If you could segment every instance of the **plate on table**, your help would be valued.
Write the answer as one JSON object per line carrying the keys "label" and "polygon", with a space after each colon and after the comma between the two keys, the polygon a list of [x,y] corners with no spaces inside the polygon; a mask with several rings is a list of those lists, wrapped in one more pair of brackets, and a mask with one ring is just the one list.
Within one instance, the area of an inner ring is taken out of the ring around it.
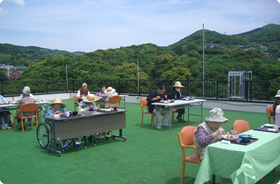
{"label": "plate on table", "polygon": [[234,141],[240,137],[238,135],[234,135],[226,134],[225,135],[221,135],[221,138],[225,140],[232,141]]}

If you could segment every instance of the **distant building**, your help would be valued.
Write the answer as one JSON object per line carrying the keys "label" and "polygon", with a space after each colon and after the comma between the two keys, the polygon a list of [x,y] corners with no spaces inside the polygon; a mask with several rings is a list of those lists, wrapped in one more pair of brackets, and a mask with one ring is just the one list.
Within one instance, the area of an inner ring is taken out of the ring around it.
{"label": "distant building", "polygon": [[22,75],[22,72],[24,71],[14,70],[9,74],[10,76],[9,77],[13,79],[15,79]]}
{"label": "distant building", "polygon": [[213,43],[209,43],[205,45],[205,48],[227,48],[218,44]]}
{"label": "distant building", "polygon": [[269,52],[265,52],[263,55],[266,57],[270,58],[271,56],[272,58],[272,54]]}
{"label": "distant building", "polygon": [[261,46],[260,49],[265,50],[269,49],[268,48],[267,46]]}

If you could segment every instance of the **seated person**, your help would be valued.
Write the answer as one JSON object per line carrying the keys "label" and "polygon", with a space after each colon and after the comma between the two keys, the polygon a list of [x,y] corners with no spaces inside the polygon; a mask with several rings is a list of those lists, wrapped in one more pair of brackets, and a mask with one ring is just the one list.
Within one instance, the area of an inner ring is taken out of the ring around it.
{"label": "seated person", "polygon": [[[94,102],[99,100],[99,97],[95,95],[91,94],[87,95],[79,104],[79,112],[82,112],[87,111],[96,107],[96,106]],[[110,137],[110,135],[109,135],[105,132],[101,133],[98,133],[97,136],[98,139],[105,137]]]}
{"label": "seated person", "polygon": [[[113,96],[118,95],[118,94],[114,88],[110,87],[108,87],[105,91],[106,96],[105,100],[104,104],[105,102],[105,108],[109,108],[109,103],[108,102],[110,97]],[[117,103],[113,103],[111,104],[112,106],[119,105]]]}
{"label": "seated person", "polygon": [[107,86],[103,85],[102,84],[101,91],[96,94],[96,95],[100,97],[99,103],[101,108],[102,107],[104,106],[104,102],[106,98],[105,89],[106,91],[106,87]]}
{"label": "seated person", "polygon": [[276,114],[275,115],[276,108],[279,104],[280,106],[280,91],[279,89],[275,97],[276,98],[273,104],[273,110],[275,116]]}
{"label": "seated person", "polygon": [[[48,113],[52,116],[54,116],[56,114],[60,115],[61,114],[66,114],[66,108],[65,110],[66,105],[62,103],[61,99],[60,98],[56,98],[52,101],[54,102],[48,106],[52,106],[48,111]],[[75,138],[72,139],[76,146],[79,146],[80,144],[80,142]],[[70,146],[66,143],[66,140],[62,140],[63,146],[61,147],[66,148]]]}
{"label": "seated person", "polygon": [[87,88],[87,83],[83,83],[82,86],[83,87],[79,89],[77,93],[77,98],[79,99],[78,102],[82,101],[82,99],[86,96],[90,94],[89,90]]}
{"label": "seated person", "polygon": [[[28,86],[26,86],[22,89],[24,90],[25,89],[29,91],[30,91],[29,97],[34,99],[35,101],[35,97],[31,94],[30,87]],[[21,93],[19,100],[22,99],[22,98],[23,97]]]}
{"label": "seated person", "polygon": [[[30,91],[30,88],[29,86],[26,86],[22,89],[24,90],[25,89],[29,91]],[[35,97],[30,93],[32,92],[30,92],[29,97],[34,99],[35,101]],[[32,124],[31,123],[31,119],[28,119],[28,125]],[[19,100],[23,98],[22,94],[21,93]]]}
{"label": "seated person", "polygon": [[[168,100],[167,99],[164,94],[166,90],[166,88],[164,85],[160,85],[157,90],[153,90],[149,92],[149,94],[147,98],[147,105],[149,108],[149,112],[151,113],[155,113],[156,119],[156,127],[157,129],[161,129],[161,126],[169,126],[168,124],[170,117],[170,113],[168,108],[161,108],[161,110],[157,110],[154,105],[151,104],[154,102],[160,102],[161,99],[166,100]],[[161,124],[161,114],[163,114],[163,124]]]}
{"label": "seated person", "polygon": [[[1,111],[0,114],[0,122],[2,130],[8,129],[12,129],[10,128],[12,127],[8,126],[10,114],[9,111]],[[6,102],[6,100],[1,94],[0,97],[0,104]],[[2,110],[7,110],[6,108],[2,108]],[[2,119],[4,119],[4,124],[2,120]]]}
{"label": "seated person", "polygon": [[[167,98],[170,99],[175,100],[180,99],[182,98],[181,91],[180,91],[182,87],[183,87],[179,81],[177,81],[174,86],[168,93]],[[178,121],[179,122],[186,122],[183,118],[182,120],[182,115],[185,114],[185,108],[180,108],[182,109],[177,109],[178,115],[176,118]]]}
{"label": "seated person", "polygon": [[[222,115],[224,115],[223,111],[219,108],[212,108],[214,109],[210,110],[209,114],[205,119],[206,121],[199,124],[194,133],[193,142],[194,140],[194,145],[198,148],[199,152],[199,159],[202,160],[207,146],[212,143],[219,141],[221,138],[221,134],[222,136],[225,132],[223,128],[221,128],[222,123],[226,123],[228,120]],[[221,176],[222,183],[232,183],[230,179],[222,178]]]}
{"label": "seated person", "polygon": [[[17,106],[18,110],[18,116],[20,116],[21,115],[19,109],[20,111],[20,107],[22,104],[29,103],[35,103],[35,99],[31,97],[30,96],[30,88],[24,88],[22,91],[22,97],[19,101],[18,108]],[[22,129],[21,124],[21,120],[19,119],[17,119],[18,125],[18,129],[20,130]],[[27,112],[28,113],[23,113],[24,116],[32,115],[32,111],[31,113]],[[25,124],[24,127],[25,129]]]}
{"label": "seated person", "polygon": [[91,94],[87,95],[79,104],[79,110],[77,111],[82,112],[87,111],[97,107],[94,102],[100,99],[99,98],[99,97],[95,95]]}

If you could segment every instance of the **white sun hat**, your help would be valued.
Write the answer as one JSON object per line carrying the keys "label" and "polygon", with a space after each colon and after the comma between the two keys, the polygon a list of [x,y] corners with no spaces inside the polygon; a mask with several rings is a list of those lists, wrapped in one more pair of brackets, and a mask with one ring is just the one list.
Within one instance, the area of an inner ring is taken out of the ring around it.
{"label": "white sun hat", "polygon": [[205,119],[206,121],[213,122],[220,122],[225,123],[229,120],[223,116],[224,114],[224,112],[219,108],[212,108],[214,109],[210,110],[209,114]]}

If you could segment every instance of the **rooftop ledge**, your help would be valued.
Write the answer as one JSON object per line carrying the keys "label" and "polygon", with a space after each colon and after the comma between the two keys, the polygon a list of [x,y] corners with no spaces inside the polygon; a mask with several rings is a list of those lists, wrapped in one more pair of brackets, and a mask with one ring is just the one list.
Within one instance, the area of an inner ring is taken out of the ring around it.
{"label": "rooftop ledge", "polygon": [[[250,102],[230,101],[213,100],[215,99],[211,100],[207,100],[207,101],[203,103],[203,107],[211,109],[217,107],[222,109],[225,110],[240,111],[245,112],[266,113],[266,107],[267,105],[271,105],[274,103],[258,103]],[[76,96],[76,93],[53,93],[51,94],[34,95],[36,99],[48,100],[52,101],[55,98],[68,99],[72,99],[75,94]],[[127,104],[128,103],[140,103],[140,99],[141,99],[145,96],[126,96],[125,100]],[[19,100],[19,96],[14,96],[15,100]],[[12,97],[6,97],[6,98],[10,102]]]}

